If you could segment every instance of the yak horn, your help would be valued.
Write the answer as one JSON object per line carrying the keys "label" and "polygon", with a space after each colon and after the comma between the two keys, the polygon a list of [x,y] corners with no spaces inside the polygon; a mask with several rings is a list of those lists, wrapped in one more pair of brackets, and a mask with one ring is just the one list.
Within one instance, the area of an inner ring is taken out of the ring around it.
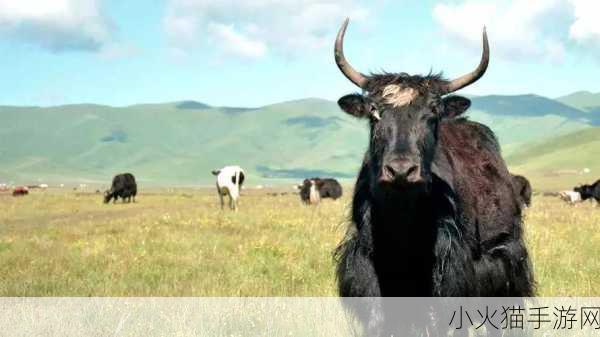
{"label": "yak horn", "polygon": [[451,93],[467,86],[473,83],[483,76],[488,66],[489,60],[489,47],[487,35],[485,25],[483,31],[483,50],[481,60],[477,68],[472,72],[455,79],[449,82],[446,87],[445,93]]}
{"label": "yak horn", "polygon": [[336,63],[342,73],[352,82],[359,87],[364,89],[366,86],[368,80],[365,76],[354,69],[346,60],[344,56],[343,49],[343,43],[345,32],[347,28],[349,22],[349,18],[346,18],[339,31],[336,38],[335,45],[334,54]]}

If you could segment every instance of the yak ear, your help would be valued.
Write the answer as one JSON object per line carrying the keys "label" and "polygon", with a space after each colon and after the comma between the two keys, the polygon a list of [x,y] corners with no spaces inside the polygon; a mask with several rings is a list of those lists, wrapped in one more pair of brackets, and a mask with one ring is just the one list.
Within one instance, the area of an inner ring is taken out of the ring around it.
{"label": "yak ear", "polygon": [[338,104],[341,109],[347,113],[358,118],[366,118],[372,115],[371,109],[371,105],[367,99],[363,96],[359,94],[351,94],[342,97],[338,100]]}
{"label": "yak ear", "polygon": [[458,116],[464,113],[471,105],[471,101],[467,98],[460,96],[450,96],[443,99],[444,107],[444,112],[442,117],[449,118],[453,118]]}
{"label": "yak ear", "polygon": [[211,171],[212,174],[216,176],[220,173],[220,170],[215,170]]}

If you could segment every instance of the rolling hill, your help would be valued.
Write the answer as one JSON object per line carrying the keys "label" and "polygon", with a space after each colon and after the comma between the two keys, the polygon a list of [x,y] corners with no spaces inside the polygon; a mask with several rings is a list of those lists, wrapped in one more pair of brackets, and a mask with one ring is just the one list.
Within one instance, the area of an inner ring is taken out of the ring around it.
{"label": "rolling hill", "polygon": [[556,100],[570,106],[583,111],[588,112],[593,112],[600,113],[600,93],[592,93],[588,91],[580,91],[564,96],[557,98]]}
{"label": "rolling hill", "polygon": [[[351,180],[360,165],[367,140],[367,127],[365,123],[342,113],[335,102],[312,98],[275,104],[257,108],[217,107],[194,101],[114,107],[88,104],[47,107],[22,107],[0,106],[0,182],[30,183],[40,181],[55,183],[107,183],[116,172],[132,171],[145,184],[166,185],[212,185],[211,169],[235,163],[245,168],[251,185],[286,183],[315,175],[330,176]],[[600,126],[597,116],[554,100],[534,95],[488,96],[472,97],[473,104],[468,113],[469,118],[486,123],[497,133],[505,155],[519,167],[524,167],[529,146],[551,142],[553,138],[584,130],[594,134],[593,126]]]}
{"label": "rolling hill", "polygon": [[529,145],[507,157],[507,161],[511,166],[512,170],[525,175],[535,182],[537,190],[554,190],[562,188],[570,188],[576,185],[586,183],[592,183],[600,178],[600,128],[596,127],[578,131],[573,133],[555,137],[543,142]]}

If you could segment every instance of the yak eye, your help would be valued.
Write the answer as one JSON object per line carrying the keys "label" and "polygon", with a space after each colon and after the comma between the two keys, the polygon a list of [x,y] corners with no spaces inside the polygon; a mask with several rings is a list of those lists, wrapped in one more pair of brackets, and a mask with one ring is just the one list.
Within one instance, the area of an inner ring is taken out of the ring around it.
{"label": "yak eye", "polygon": [[381,115],[380,115],[377,107],[375,103],[371,103],[369,107],[371,119],[375,121],[379,121],[381,119]]}

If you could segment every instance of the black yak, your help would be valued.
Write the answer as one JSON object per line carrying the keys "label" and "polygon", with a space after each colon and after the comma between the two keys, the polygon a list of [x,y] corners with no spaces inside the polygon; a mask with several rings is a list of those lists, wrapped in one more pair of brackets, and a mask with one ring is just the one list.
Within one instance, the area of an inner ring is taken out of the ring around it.
{"label": "black yak", "polygon": [[[338,33],[335,44],[335,60],[342,73],[362,90],[362,94],[345,95],[337,102],[345,113],[370,121],[369,144],[356,182],[352,204],[351,221],[347,234],[336,250],[338,291],[343,297],[502,296],[533,296],[534,282],[527,250],[522,235],[522,207],[513,185],[511,176],[500,153],[500,146],[492,130],[482,124],[460,117],[470,106],[470,99],[450,94],[478,80],[487,69],[489,58],[487,35],[483,31],[483,53],[478,67],[470,73],[452,80],[433,74],[422,76],[403,73],[361,74],[348,63],[343,52],[343,40],[348,23],[347,19]],[[370,328],[378,319],[378,310],[361,308],[368,318]],[[370,330],[369,335],[381,334],[376,330]]]}
{"label": "black yak", "polygon": [[300,190],[300,197],[302,201],[308,204],[318,204],[322,198],[329,198],[336,200],[342,196],[343,190],[341,185],[336,179],[330,178],[320,178],[316,177],[309,179],[305,179],[302,185],[298,185],[298,189]]}
{"label": "black yak", "polygon": [[104,203],[109,203],[112,198],[115,204],[117,200],[120,196],[123,202],[127,201],[128,202],[135,201],[135,197],[137,194],[137,185],[134,176],[130,173],[125,173],[123,174],[119,174],[114,177],[112,183],[111,188],[104,193]]}
{"label": "black yak", "polygon": [[589,185],[587,184],[579,186],[574,188],[574,191],[579,193],[581,197],[581,200],[586,200],[591,198],[595,199],[597,203],[600,203],[600,180],[598,180],[593,184]]}

